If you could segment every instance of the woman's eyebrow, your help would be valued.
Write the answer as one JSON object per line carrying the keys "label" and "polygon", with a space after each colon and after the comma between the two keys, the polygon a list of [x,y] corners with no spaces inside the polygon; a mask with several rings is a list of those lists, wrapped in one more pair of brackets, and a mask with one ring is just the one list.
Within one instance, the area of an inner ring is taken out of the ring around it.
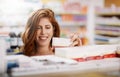
{"label": "woman's eyebrow", "polygon": [[51,26],[48,24],[44,25],[47,26]]}
{"label": "woman's eyebrow", "polygon": [[37,26],[42,26],[38,24]]}

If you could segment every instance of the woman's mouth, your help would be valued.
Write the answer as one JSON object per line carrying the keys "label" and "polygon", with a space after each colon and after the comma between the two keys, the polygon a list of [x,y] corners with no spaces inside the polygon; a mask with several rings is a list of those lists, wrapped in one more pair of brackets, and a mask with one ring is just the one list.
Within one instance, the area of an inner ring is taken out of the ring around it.
{"label": "woman's mouth", "polygon": [[45,36],[39,36],[39,39],[41,40],[45,40],[49,37]]}

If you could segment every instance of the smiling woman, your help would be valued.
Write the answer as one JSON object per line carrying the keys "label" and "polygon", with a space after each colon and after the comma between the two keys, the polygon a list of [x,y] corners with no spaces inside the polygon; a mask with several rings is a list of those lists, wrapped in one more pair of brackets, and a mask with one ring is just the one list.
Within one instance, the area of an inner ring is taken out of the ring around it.
{"label": "smiling woman", "polygon": [[[36,11],[32,14],[28,20],[27,24],[26,25],[25,31],[23,33],[22,37],[24,45],[22,48],[23,53],[28,56],[43,55],[50,55],[54,54],[54,50],[52,46],[52,38],[55,37],[60,37],[60,30],[59,25],[56,20],[55,17],[54,13],[51,9],[47,9],[43,8],[45,9],[40,9]],[[73,46],[80,46],[81,44],[81,40],[76,36],[78,36],[77,34],[73,34],[70,38],[71,38],[71,41],[74,42],[70,45]]]}

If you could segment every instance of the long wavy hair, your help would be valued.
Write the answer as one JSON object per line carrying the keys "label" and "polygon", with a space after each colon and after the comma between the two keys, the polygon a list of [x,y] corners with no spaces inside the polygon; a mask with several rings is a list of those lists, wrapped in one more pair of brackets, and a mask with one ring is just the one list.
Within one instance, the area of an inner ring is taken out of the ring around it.
{"label": "long wavy hair", "polygon": [[[36,28],[40,21],[40,19],[45,17],[49,18],[50,21],[52,25],[54,30],[53,33],[53,37],[60,37],[60,29],[59,25],[56,20],[55,17],[54,13],[51,9],[43,8],[44,9],[40,9],[36,11],[32,14],[28,20],[26,25],[25,30],[22,35],[22,39],[24,44],[22,48],[23,53],[27,56],[31,56],[35,54],[36,52],[36,48],[37,50],[36,46],[37,48],[35,40],[36,36]],[[52,46],[52,37],[51,39],[50,46]]]}

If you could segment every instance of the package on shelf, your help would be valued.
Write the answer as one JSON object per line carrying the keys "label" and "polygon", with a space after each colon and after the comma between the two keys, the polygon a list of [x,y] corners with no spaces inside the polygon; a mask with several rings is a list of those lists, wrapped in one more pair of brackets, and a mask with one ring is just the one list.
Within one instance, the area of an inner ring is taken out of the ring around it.
{"label": "package on shelf", "polygon": [[95,42],[97,43],[100,42],[98,43],[108,44],[106,43],[111,44],[120,44],[120,37],[112,37],[99,35],[95,35]]}
{"label": "package on shelf", "polygon": [[[108,70],[106,71],[116,69],[120,70],[119,69],[118,67],[120,66],[119,62],[120,60],[120,58],[109,58],[98,60],[94,60],[82,62],[78,62],[74,60],[64,58],[53,55],[36,56],[29,57],[22,55],[13,55],[15,56],[10,56],[6,58],[10,61],[11,60],[18,60],[18,63],[21,62],[20,64],[22,65],[17,68],[13,68],[12,71],[12,76],[16,77],[20,76],[22,77],[27,76],[36,75],[40,74],[39,75],[51,73],[69,72],[72,72],[70,71],[74,72],[79,71],[79,72],[94,71],[98,70],[102,71],[100,70],[104,71],[107,67]],[[29,66],[30,64],[32,66]],[[23,65],[26,64],[25,66]],[[28,66],[26,66],[27,64]]]}
{"label": "package on shelf", "polygon": [[86,60],[87,59],[91,59],[89,60],[94,59],[98,59],[107,58],[116,57],[116,51],[118,46],[120,46],[120,45],[95,45],[91,46],[87,46],[75,47],[59,48],[55,48],[55,55],[58,56],[67,58],[76,59],[83,59],[84,62],[84,58]]}
{"label": "package on shelf", "polygon": [[64,65],[56,65],[58,66],[54,65],[44,66],[40,67],[40,66],[32,68],[14,68],[12,71],[12,75],[15,77],[19,76],[24,77],[25,75],[28,76],[47,74],[50,73],[48,74],[52,73],[56,73],[58,74],[70,72],[79,72],[79,73],[91,71],[92,73],[92,71],[95,72],[99,71],[100,72],[108,72],[113,71],[111,72],[116,71],[120,72],[119,71],[120,63],[119,64],[120,58],[105,58],[107,59],[95,60],[88,61],[77,63],[78,64],[66,65],[62,64]]}
{"label": "package on shelf", "polygon": [[[11,56],[7,57],[8,61],[13,60],[17,62],[18,62],[19,66],[20,67],[14,68],[12,68],[12,72],[16,73],[20,75],[22,75],[23,72],[23,74],[27,74],[31,75],[29,74],[34,74],[38,72],[41,73],[52,72],[56,72],[58,70],[64,70],[69,69],[69,66],[72,65],[78,64],[78,62],[74,60],[64,58],[58,57],[54,55],[49,55],[39,56],[35,56],[29,57],[22,55],[17,55],[15,56]],[[17,60],[19,61],[16,61]]]}
{"label": "package on shelf", "polygon": [[[40,62],[44,64],[44,63],[49,62],[50,62],[51,65],[51,63],[56,64],[76,64],[77,62],[73,60],[60,57],[53,55],[45,55],[41,56],[35,56],[31,57],[31,58],[40,63]],[[48,65],[49,65],[49,64],[48,63]]]}
{"label": "package on shelf", "polygon": [[[119,14],[120,16],[120,9],[119,11],[120,8],[118,7],[113,6],[111,7],[101,8],[97,8],[95,9],[96,13],[96,19],[95,23],[96,21],[95,34],[97,35],[104,36],[102,37],[98,37],[96,38],[95,36],[95,44],[119,44],[120,42],[119,43],[120,39],[119,41],[120,33],[120,19]],[[110,38],[105,38],[108,37]]]}
{"label": "package on shelf", "polygon": [[[13,64],[15,65],[16,64],[18,65],[15,67],[19,68],[23,68],[21,69],[27,68],[25,69],[29,68],[33,69],[31,68],[38,68],[39,66],[39,68],[47,66],[53,67],[51,66],[55,65],[53,66],[58,65],[68,64],[66,65],[73,64],[77,64],[77,61],[69,59],[58,57],[54,55],[50,55],[38,56],[34,56],[30,57],[23,55],[9,55],[8,57],[7,55],[7,60],[8,66],[12,63]],[[11,68],[13,67],[8,67],[10,68]]]}
{"label": "package on shelf", "polygon": [[[20,68],[27,68],[36,67],[37,63],[38,62],[36,62],[29,57],[24,55],[9,55],[7,56],[7,60],[8,70],[10,67],[10,69],[15,67]],[[12,65],[17,65],[15,66]]]}

